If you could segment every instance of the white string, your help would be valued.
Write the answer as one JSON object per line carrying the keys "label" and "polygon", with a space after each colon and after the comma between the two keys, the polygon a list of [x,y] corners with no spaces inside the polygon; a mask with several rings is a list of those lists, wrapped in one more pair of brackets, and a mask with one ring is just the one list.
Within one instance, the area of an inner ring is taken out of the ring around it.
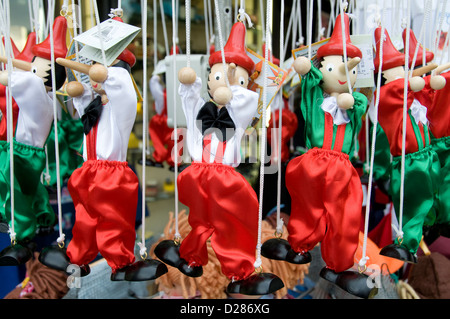
{"label": "white string", "polygon": [[[444,1],[441,12],[441,17],[439,27],[439,33],[435,42],[435,48],[433,52],[437,53],[438,51],[441,34],[442,30],[442,26],[443,22],[447,7],[447,0],[444,0]],[[446,42],[448,37],[448,33],[450,32],[447,32],[446,38]],[[442,53],[441,60],[441,64],[443,55]],[[443,49],[445,48],[445,44],[444,42],[444,46]]]}
{"label": "white string", "polygon": [[263,0],[260,0],[260,10],[261,24],[262,40],[263,44],[266,40],[265,39],[265,30],[264,13],[264,9]]}
{"label": "white string", "polygon": [[[174,158],[174,182],[175,204],[175,240],[181,238],[179,231],[179,225],[178,214],[179,210],[178,205],[178,185],[177,181],[178,173],[178,153],[177,146],[178,140],[177,117],[177,112],[176,101],[177,93],[174,89],[173,99],[174,113],[174,128],[173,132],[174,136],[174,146],[175,154],[173,154]],[[174,49],[172,53],[173,59],[173,77],[174,81],[173,85],[175,88],[177,84],[176,55],[177,36],[176,23],[177,16],[174,14],[172,14],[172,40]],[[176,1],[172,0],[172,7],[175,8],[175,2]],[[188,17],[185,18],[188,19]]]}
{"label": "white string", "polygon": [[186,51],[187,67],[190,67],[191,63],[190,58],[191,51],[190,46],[190,40],[191,30],[190,21],[191,15],[190,17],[191,5],[191,1],[189,0],[185,0],[185,9],[186,15],[185,13],[186,18],[186,22],[185,20],[186,26]]}
{"label": "white string", "polygon": [[48,0],[48,5],[52,10],[49,11],[49,15],[48,19],[51,21],[51,26],[49,30],[50,43],[51,55],[51,67],[52,89],[53,114],[54,118],[55,152],[56,174],[57,194],[58,216],[59,222],[59,236],[57,239],[58,244],[64,243],[65,235],[62,231],[62,215],[61,192],[60,167],[59,148],[58,125],[58,116],[56,90],[55,62],[54,47],[54,40],[53,27],[54,19],[52,14],[50,14],[54,12],[55,4],[54,0]]}
{"label": "white string", "polygon": [[298,1],[299,0],[294,0],[292,6],[292,8],[288,24],[287,32],[285,41],[284,45],[284,49],[282,52],[282,56],[285,57],[288,44],[288,41],[291,33],[292,25],[294,20],[295,14],[295,10],[296,4]]}
{"label": "white string", "polygon": [[219,43],[221,52],[222,60],[225,82],[228,88],[230,88],[229,79],[228,81],[227,72],[227,67],[225,59],[224,48],[221,23],[219,8],[218,0],[214,0],[215,5],[215,9],[217,24],[217,29],[219,37]]}
{"label": "white string", "polygon": [[210,42],[209,25],[210,21],[209,20],[207,12],[208,12],[207,4],[207,0],[203,0],[204,8],[205,29],[206,45],[206,55],[209,55],[210,47]]}
{"label": "white string", "polygon": [[[276,230],[278,234],[281,234],[283,229],[283,221],[280,216],[282,215],[280,210],[281,206],[281,161],[282,127],[282,119],[284,103],[281,99],[281,104],[279,108],[278,134],[278,143],[277,147],[278,157],[277,155],[278,160],[277,165],[278,165],[277,188],[277,219]],[[280,52],[284,51],[283,45],[284,39],[283,40],[284,28],[284,0],[281,0],[280,17]],[[280,68],[283,69],[284,56],[280,56]],[[282,94],[280,90],[280,94]],[[282,90],[282,88],[279,89]]]}
{"label": "white string", "polygon": [[[268,104],[267,101],[268,71],[269,47],[267,44],[265,47],[264,59],[263,68],[264,66],[263,98],[262,119],[262,123],[261,127],[262,131],[260,145],[260,172],[259,207],[258,214],[259,212],[258,225],[258,234],[256,254],[256,260],[254,264],[254,268],[258,268],[262,265],[261,256],[261,233],[262,219],[263,201],[264,179],[265,170],[266,136],[267,131],[266,124],[266,109]],[[266,21],[266,41],[271,39],[270,29],[272,12],[272,0],[267,0]]]}
{"label": "white string", "polygon": [[298,46],[302,45],[304,42],[303,32],[302,27],[302,23],[301,4],[301,0],[298,1],[297,9],[297,13],[298,23],[297,21],[298,29],[298,40],[296,44]]}
{"label": "white string", "polygon": [[308,26],[308,59],[311,60],[312,58],[312,35],[313,9],[313,0],[311,0],[307,3],[309,3],[309,12],[308,17],[309,21]]}
{"label": "white string", "polygon": [[165,45],[166,54],[170,54],[169,48],[168,45],[168,37],[166,28],[165,17],[164,11],[163,2],[162,0],[159,0],[160,6],[161,18],[163,30],[163,34],[165,42],[164,41]]}
{"label": "white string", "polygon": [[10,142],[9,148],[10,150],[10,183],[11,219],[9,232],[12,244],[16,241],[15,224],[15,215],[14,174],[14,151],[13,147],[14,143],[13,136],[13,119],[12,96],[10,85],[11,81],[11,74],[13,70],[12,61],[12,55],[13,55],[11,42],[10,31],[10,5],[9,0],[6,0],[6,7],[2,4],[1,12],[5,12],[5,17],[2,19],[4,26],[6,38],[5,43],[5,49],[7,57],[8,82],[8,86],[6,87],[7,109],[7,131],[8,139]]}
{"label": "white string", "polygon": [[327,38],[330,37],[332,26],[335,20],[334,11],[335,13],[335,0],[330,0],[330,8],[331,6],[330,13],[328,28],[327,33]]}
{"label": "white string", "polygon": [[[349,94],[352,94],[352,88],[350,80],[349,71],[347,65],[348,67],[347,55],[346,40],[345,19],[344,6],[346,10],[348,5],[348,1],[342,2],[344,1],[340,0],[340,5],[341,25],[342,35],[343,49],[343,53],[345,69]],[[337,27],[339,26],[334,26]]]}
{"label": "white string", "polygon": [[[143,142],[142,151],[142,163],[146,164],[145,163],[146,159],[147,138],[148,134],[147,130],[148,126],[148,98],[147,91],[148,93],[147,72],[147,0],[141,0],[141,8],[142,35],[143,57],[143,121],[142,144]],[[145,231],[146,227],[145,216],[146,200],[145,196],[141,196],[142,204],[141,202],[142,209],[141,238],[141,242],[137,244],[140,248],[140,254],[141,258],[146,259],[147,249],[145,245]],[[142,194],[145,194],[146,180],[146,170],[144,164],[142,167],[142,181],[141,185],[142,189]]]}
{"label": "white string", "polygon": [[[382,71],[383,59],[383,48],[385,36],[385,27],[382,23],[381,30],[379,52],[376,53],[379,55],[379,65],[377,74],[376,93],[375,101],[374,105],[375,109],[375,115],[373,121],[372,142],[371,146],[370,163],[368,185],[365,212],[364,233],[364,237],[362,251],[362,257],[359,262],[359,267],[364,267],[366,263],[369,258],[366,256],[369,221],[370,208],[373,178],[373,171],[375,151],[376,141],[376,136],[378,121],[378,110],[380,99],[380,92]],[[383,5],[383,13],[382,17],[384,20],[386,9]],[[368,124],[366,121],[366,132],[368,132]],[[366,114],[367,119],[369,114]]]}
{"label": "white string", "polygon": [[103,65],[106,67],[108,67],[106,60],[106,56],[104,48],[104,43],[102,35],[102,32],[98,9],[97,2],[96,0],[92,0],[94,5],[95,16],[99,35],[99,39],[102,56],[103,61]]}
{"label": "white string", "polygon": [[[414,69],[418,53],[420,46],[420,39],[422,39],[424,32],[424,30],[431,12],[432,2],[432,0],[428,0],[425,6],[424,20],[423,21],[419,36],[418,35],[417,41],[418,39],[415,49],[415,51],[412,62],[412,67],[410,68]],[[422,50],[423,58],[425,61],[426,55],[426,53],[424,45],[422,45]],[[409,78],[413,77],[412,76],[412,72],[410,72],[410,74]],[[409,56],[409,52],[408,50],[408,54]]]}
{"label": "white string", "polygon": [[[409,78],[408,74],[409,70],[409,54],[405,54],[405,72],[404,85],[403,108],[403,115],[402,138],[402,143],[401,166],[401,171],[400,194],[399,219],[399,225],[398,236],[400,239],[403,237],[402,232],[402,227],[404,199],[404,185],[405,163],[405,149],[406,139],[407,117],[407,102],[408,84]],[[410,26],[410,22],[411,10],[410,1],[408,1],[407,5],[406,34],[406,39],[405,48],[404,52],[409,52]]]}
{"label": "white string", "polygon": [[157,24],[157,0],[153,0],[153,40],[154,56],[153,54],[154,62],[154,68],[155,70],[158,62],[158,51]]}

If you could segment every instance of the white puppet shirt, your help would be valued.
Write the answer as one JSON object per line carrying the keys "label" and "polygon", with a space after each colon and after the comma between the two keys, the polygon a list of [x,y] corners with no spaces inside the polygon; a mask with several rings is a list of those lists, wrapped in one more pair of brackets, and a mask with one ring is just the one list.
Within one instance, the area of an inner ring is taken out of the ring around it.
{"label": "white puppet shirt", "polygon": [[[233,96],[230,102],[225,106],[236,127],[234,135],[227,141],[225,151],[223,155],[222,164],[237,167],[241,161],[241,156],[240,151],[241,141],[246,129],[251,121],[257,110],[259,97],[257,93],[240,86],[235,85],[230,87]],[[180,84],[179,91],[181,98],[183,110],[186,118],[187,126],[187,132],[186,141],[189,153],[193,160],[197,162],[202,162],[203,146],[203,136],[196,122],[197,115],[200,110],[206,101],[201,96],[202,81],[198,76],[196,81],[190,85]],[[214,162],[216,153],[219,143],[219,139],[214,133],[211,138],[211,146],[210,163]]]}
{"label": "white puppet shirt", "polygon": [[[130,74],[124,68],[118,67],[109,67],[107,80],[102,83],[102,87],[105,91],[108,98],[108,103],[104,105],[98,124],[96,144],[97,160],[122,161],[126,161],[129,139],[135,121],[137,110],[137,97]],[[83,84],[84,90],[82,95],[73,99],[74,105],[81,118],[86,108],[96,95],[89,85]],[[86,139],[84,135],[83,148],[83,157],[85,161],[87,160]]]}
{"label": "white puppet shirt", "polygon": [[51,96],[52,92],[47,92],[43,80],[32,72],[20,71],[13,71],[11,74],[11,93],[19,108],[19,112],[16,129],[15,136],[16,141],[28,145],[40,148],[43,148],[49,135],[54,117],[53,108],[53,101]]}

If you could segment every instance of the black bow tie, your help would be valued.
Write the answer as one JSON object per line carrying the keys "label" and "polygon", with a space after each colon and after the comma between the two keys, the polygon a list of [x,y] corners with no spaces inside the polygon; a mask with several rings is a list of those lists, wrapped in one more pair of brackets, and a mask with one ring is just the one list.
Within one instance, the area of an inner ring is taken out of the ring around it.
{"label": "black bow tie", "polygon": [[97,96],[88,106],[85,110],[85,113],[82,115],[81,120],[83,124],[84,129],[84,133],[87,135],[91,129],[97,122],[101,114],[103,109],[103,105],[100,96]]}
{"label": "black bow tie", "polygon": [[[228,140],[234,135],[235,125],[229,114],[227,109],[223,106],[218,112],[216,104],[210,101],[203,105],[199,112],[197,116],[197,124],[203,135],[204,135],[207,130],[212,131],[209,129],[217,129],[221,131],[221,136],[217,135],[222,141]],[[229,130],[227,135],[227,128],[231,128],[234,130]]]}

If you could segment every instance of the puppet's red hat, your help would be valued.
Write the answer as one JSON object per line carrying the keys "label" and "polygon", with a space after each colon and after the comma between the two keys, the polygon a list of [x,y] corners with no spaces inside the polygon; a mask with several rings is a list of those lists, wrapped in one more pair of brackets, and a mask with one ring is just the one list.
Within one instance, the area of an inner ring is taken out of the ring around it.
{"label": "puppet's red hat", "polygon": [[[274,56],[272,54],[270,50],[268,50],[268,53],[269,61],[278,66],[280,66],[280,60]],[[266,46],[265,42],[262,46],[262,56],[265,57],[265,50]]]}
{"label": "puppet's red hat", "polygon": [[[341,14],[337,16],[335,24],[330,40],[325,44],[319,48],[316,55],[318,59],[325,56],[334,55],[344,55],[343,39],[341,21]],[[351,43],[349,29],[349,19],[348,15],[344,13],[345,37],[346,48],[347,56],[351,58],[357,57],[362,58],[362,53],[360,49],[356,46]]]}
{"label": "puppet's red hat", "polygon": [[[224,48],[225,63],[235,63],[236,65],[246,69],[250,76],[253,73],[255,69],[255,64],[251,58],[246,54],[245,40],[246,32],[246,28],[243,22],[236,22],[233,26],[226,44]],[[210,55],[209,62],[210,66],[211,66],[217,63],[222,63],[222,57],[221,50],[219,50]]]}
{"label": "puppet's red hat", "polygon": [[[412,29],[410,29],[409,46],[409,67],[411,68],[416,48],[418,41]],[[414,67],[421,65],[422,65],[423,61],[423,51],[424,51],[423,47],[420,43]],[[425,50],[425,55],[426,63],[428,63],[432,61],[434,57],[434,53],[426,49]],[[402,35],[405,51],[406,49],[406,44],[407,32],[406,34],[407,29],[403,29]]]}
{"label": "puppet's red hat", "polygon": [[378,73],[380,62],[380,57],[379,59],[380,51],[380,44],[383,39],[383,53],[382,51],[383,58],[382,67],[382,71],[396,67],[400,66],[404,66],[405,60],[405,55],[397,50],[393,44],[386,29],[382,37],[381,32],[382,26],[375,29],[374,35],[376,46],[376,51],[374,61],[375,73]]}
{"label": "puppet's red hat", "polygon": [[[121,54],[117,57],[117,59],[125,62],[131,66],[129,67],[133,67],[134,66],[136,62],[136,58],[135,56],[129,49],[125,48]],[[116,16],[111,19],[118,21],[123,22],[123,21],[120,17]]]}
{"label": "puppet's red hat", "polygon": [[18,59],[29,62],[31,62],[34,56],[32,49],[36,44],[36,34],[33,30],[33,32],[29,33],[26,44],[22,50],[15,58]]}
{"label": "puppet's red hat", "polygon": [[173,45],[170,51],[170,55],[173,55],[174,54],[174,50],[177,55],[180,54],[181,50],[180,52],[180,47],[177,45],[174,49],[174,47]]}
{"label": "puppet's red hat", "polygon": [[[14,58],[16,58],[20,53],[20,51],[15,44],[12,38],[10,38],[11,45],[13,53],[12,51],[12,53]],[[3,45],[6,46],[5,39],[5,37],[3,37]]]}
{"label": "puppet's red hat", "polygon": [[[67,29],[67,23],[66,18],[62,16],[59,16],[55,18],[53,25],[53,37],[54,55],[55,59],[58,58],[65,58],[67,53],[66,37]],[[44,41],[32,47],[32,51],[33,55],[39,57],[43,58],[47,60],[51,60],[51,51],[50,34]]]}

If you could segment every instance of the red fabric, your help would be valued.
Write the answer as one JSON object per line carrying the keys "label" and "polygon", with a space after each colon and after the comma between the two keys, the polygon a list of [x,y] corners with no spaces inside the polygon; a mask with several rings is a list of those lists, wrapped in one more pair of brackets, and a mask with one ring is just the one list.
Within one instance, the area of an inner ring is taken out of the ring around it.
{"label": "red fabric", "polygon": [[[394,157],[401,155],[402,149],[403,114],[404,80],[405,79],[397,79],[381,87],[378,120],[388,139],[390,147],[391,153]],[[414,133],[411,121],[409,116],[407,116],[406,140],[405,149],[406,154],[417,152],[419,148],[418,142]],[[407,104],[407,108],[409,109],[414,99],[415,95],[414,92],[408,87]],[[425,140],[423,127],[421,123],[419,123],[423,141]],[[420,93],[415,96],[420,98]]]}
{"label": "red fabric", "polygon": [[[0,85],[0,110],[2,114],[2,117],[0,123],[0,140],[6,141],[7,139],[7,110],[6,91],[6,87],[2,85]],[[19,108],[17,104],[14,99],[12,99],[13,119],[13,127],[14,129],[13,134],[15,133],[16,123],[17,125],[17,120],[19,112]]]}
{"label": "red fabric", "polygon": [[72,264],[84,265],[90,262],[100,253],[106,260],[113,272],[134,262],[135,230],[135,224],[138,195],[138,179],[134,172],[129,168],[126,162],[122,162],[99,160],[87,160],[82,166],[73,172],[68,183],[68,189],[73,200],[76,212],[76,220],[72,231],[73,237],[67,248],[67,253]]}
{"label": "red fabric", "polygon": [[446,80],[446,84],[443,89],[434,91],[433,101],[431,105],[432,106],[428,106],[427,117],[429,121],[429,126],[432,133],[435,138],[440,138],[450,136],[450,72],[446,72],[441,74]]}
{"label": "red fabric", "polygon": [[257,242],[258,220],[258,202],[256,194],[244,177],[229,166],[216,163],[199,163],[195,162],[181,172],[178,178],[179,200],[189,208],[189,223],[192,228],[191,232],[183,240],[180,247],[180,256],[191,264],[204,265],[208,262],[208,256],[206,243],[209,239],[222,268],[222,272],[230,279],[240,280],[249,276],[254,272],[255,251]]}
{"label": "red fabric", "polygon": [[[289,144],[290,139],[294,136],[298,126],[298,120],[296,116],[293,112],[286,108],[284,108],[282,112],[282,126],[281,130],[282,132],[281,158],[282,162],[288,161],[290,157]],[[278,138],[278,131],[279,115],[280,111],[276,110],[274,113],[274,117],[271,117],[267,131],[267,140],[272,146],[272,130],[274,127],[277,131],[273,138]],[[272,150],[272,154],[276,152],[276,150]]]}
{"label": "red fabric", "polygon": [[287,227],[289,234],[288,240],[295,252],[310,251],[321,241],[321,247],[322,257],[328,267],[337,272],[343,271],[353,266],[355,252],[358,246],[361,211],[363,196],[361,182],[358,174],[352,165],[347,154],[331,150],[313,148],[306,153],[290,161],[286,171],[286,186],[292,198],[291,214]]}
{"label": "red fabric", "polygon": [[[154,149],[153,156],[154,160],[159,163],[167,162],[172,168],[175,164],[172,155],[173,148],[175,144],[174,141],[174,136],[172,136],[174,132],[173,128],[168,127],[167,122],[167,116],[164,112],[161,115],[157,114],[152,117],[149,123],[149,134],[153,144]],[[181,130],[178,130],[178,148],[180,153],[182,150],[181,144],[182,138]],[[180,161],[178,161],[178,165],[181,165]]]}

